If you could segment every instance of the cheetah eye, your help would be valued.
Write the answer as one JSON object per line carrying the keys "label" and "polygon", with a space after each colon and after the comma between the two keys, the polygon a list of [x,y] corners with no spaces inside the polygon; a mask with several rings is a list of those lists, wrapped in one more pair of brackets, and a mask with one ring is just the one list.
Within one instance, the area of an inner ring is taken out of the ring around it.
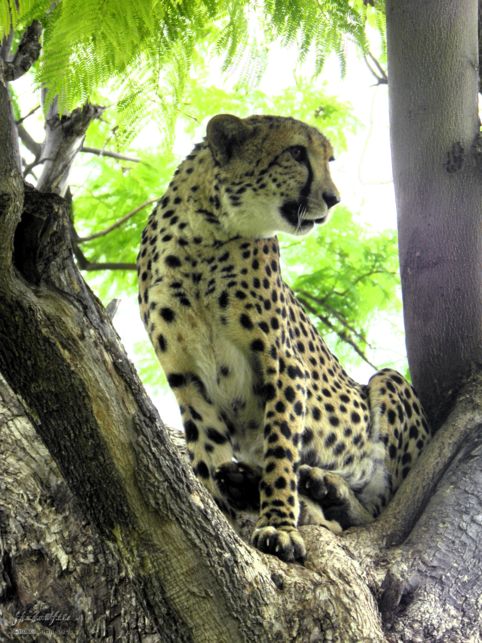
{"label": "cheetah eye", "polygon": [[291,155],[295,160],[299,162],[303,162],[306,160],[307,156],[306,148],[305,147],[300,145],[296,145],[289,148],[289,151]]}

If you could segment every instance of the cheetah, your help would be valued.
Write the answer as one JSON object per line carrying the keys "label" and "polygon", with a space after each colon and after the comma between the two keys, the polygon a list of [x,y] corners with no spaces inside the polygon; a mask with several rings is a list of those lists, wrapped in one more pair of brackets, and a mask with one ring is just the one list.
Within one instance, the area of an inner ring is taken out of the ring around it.
{"label": "cheetah", "polygon": [[410,384],[397,372],[386,368],[375,374],[365,386],[350,378],[324,342],[281,275],[278,231],[302,236],[326,221],[340,197],[328,170],[334,154],[330,143],[317,129],[290,117],[254,116],[243,119],[224,113],[209,120],[205,137],[181,163],[144,229],[138,258],[139,298],[142,319],[180,407],[190,461],[195,473],[229,517],[236,517],[236,510],[254,506],[259,511],[251,542],[260,550],[286,561],[302,561],[307,553],[298,525],[310,521],[337,531],[372,521],[388,502],[429,438],[429,429],[420,403]]}

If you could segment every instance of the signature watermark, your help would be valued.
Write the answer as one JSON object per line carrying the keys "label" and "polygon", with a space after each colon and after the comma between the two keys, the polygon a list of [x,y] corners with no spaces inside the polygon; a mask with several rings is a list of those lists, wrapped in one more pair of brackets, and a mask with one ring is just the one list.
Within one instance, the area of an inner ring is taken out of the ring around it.
{"label": "signature watermark", "polygon": [[33,627],[34,624],[51,629],[58,634],[69,631],[74,627],[78,619],[76,615],[61,610],[39,605],[32,605],[18,610],[12,613],[0,613],[0,633],[15,630],[15,636],[37,635],[39,633],[37,628]]}

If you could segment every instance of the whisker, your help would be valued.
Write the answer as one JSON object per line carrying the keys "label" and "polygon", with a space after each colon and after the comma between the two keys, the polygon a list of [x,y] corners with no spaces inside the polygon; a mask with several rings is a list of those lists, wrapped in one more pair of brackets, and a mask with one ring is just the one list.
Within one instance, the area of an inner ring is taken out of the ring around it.
{"label": "whisker", "polygon": [[295,231],[296,233],[300,231],[301,229],[301,225],[308,211],[304,206],[300,204],[298,207],[297,216],[297,225]]}

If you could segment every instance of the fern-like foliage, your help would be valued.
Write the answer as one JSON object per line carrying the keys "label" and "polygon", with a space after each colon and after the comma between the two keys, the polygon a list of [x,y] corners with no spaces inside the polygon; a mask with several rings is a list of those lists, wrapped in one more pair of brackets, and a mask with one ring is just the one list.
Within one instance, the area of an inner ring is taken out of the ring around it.
{"label": "fern-like foliage", "polygon": [[[120,140],[126,142],[136,133],[145,118],[163,120],[166,133],[173,131],[173,124],[197,49],[212,46],[225,61],[225,68],[236,69],[244,81],[254,85],[262,71],[267,49],[274,40],[297,45],[301,60],[314,53],[315,69],[319,72],[327,55],[336,51],[343,68],[346,37],[355,40],[362,48],[366,48],[367,11],[376,12],[361,0],[264,0],[254,3],[246,0],[75,0],[0,0],[0,38],[14,29],[20,30],[36,17],[44,24],[43,51],[36,68],[36,81],[47,89],[47,103],[57,96],[60,111],[66,112],[87,101],[96,102],[98,88],[111,86]],[[146,96],[150,97],[152,111],[146,109]]]}

